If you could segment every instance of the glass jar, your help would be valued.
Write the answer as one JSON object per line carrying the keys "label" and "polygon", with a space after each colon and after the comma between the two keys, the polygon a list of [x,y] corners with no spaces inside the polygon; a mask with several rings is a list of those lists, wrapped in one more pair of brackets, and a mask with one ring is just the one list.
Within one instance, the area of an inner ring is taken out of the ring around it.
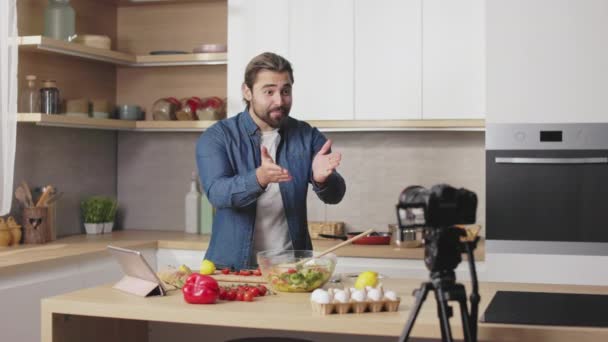
{"label": "glass jar", "polygon": [[60,40],[70,41],[75,35],[75,11],[71,6],[69,0],[50,0],[44,14],[45,19],[44,26],[44,36]]}
{"label": "glass jar", "polygon": [[36,75],[27,75],[26,78],[27,83],[26,87],[22,91],[20,97],[19,112],[24,113],[34,113],[39,112],[40,108],[39,99],[39,92],[36,86]]}
{"label": "glass jar", "polygon": [[44,80],[43,83],[43,88],[40,89],[40,112],[44,114],[59,114],[59,107],[60,95],[59,90],[56,86],[56,81],[52,80]]}

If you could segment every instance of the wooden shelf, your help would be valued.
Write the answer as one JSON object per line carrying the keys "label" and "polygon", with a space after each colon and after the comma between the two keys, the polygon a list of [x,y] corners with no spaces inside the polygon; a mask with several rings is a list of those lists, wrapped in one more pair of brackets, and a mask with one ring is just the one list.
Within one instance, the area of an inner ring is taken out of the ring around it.
{"label": "wooden shelf", "polygon": [[36,113],[19,113],[17,121],[20,123],[33,123],[37,125],[44,126],[69,127],[72,128],[94,129],[115,130],[133,130],[135,127],[135,121],[110,119],[85,118],[63,115],[51,115]]}
{"label": "wooden shelf", "polygon": [[[134,121],[111,119],[84,118],[64,115],[48,115],[36,113],[29,114],[23,113],[18,115],[18,123],[32,123],[42,126],[50,126],[95,129],[120,130],[143,131],[172,132],[202,132],[217,121]],[[322,131],[335,132],[362,131],[400,131],[415,130],[420,131],[431,130],[436,131],[440,130],[457,131],[484,131],[484,120],[471,120],[388,120],[366,121],[344,120],[338,121],[330,120],[308,121],[311,125],[318,128]]]}
{"label": "wooden shelf", "polygon": [[30,51],[52,53],[72,56],[124,66],[135,67],[158,66],[175,66],[198,65],[222,65],[227,64],[227,53],[210,53],[194,54],[172,55],[136,55],[115,51],[95,48],[75,43],[67,42],[41,36],[24,36],[19,38],[20,51]]}
{"label": "wooden shelf", "polygon": [[203,131],[209,127],[217,121],[149,121],[136,121],[136,131],[165,131],[169,132],[173,131],[177,132],[181,131],[186,132],[192,131],[197,132]]}

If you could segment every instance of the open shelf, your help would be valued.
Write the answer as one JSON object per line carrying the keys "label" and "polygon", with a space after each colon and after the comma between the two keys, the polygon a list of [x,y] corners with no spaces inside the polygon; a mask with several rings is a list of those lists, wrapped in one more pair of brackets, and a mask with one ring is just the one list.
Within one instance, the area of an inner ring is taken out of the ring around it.
{"label": "open shelf", "polygon": [[[202,132],[217,121],[134,121],[111,119],[84,118],[64,115],[48,115],[36,113],[23,113],[18,115],[18,123],[32,123],[42,126],[49,126],[94,129],[169,132]],[[428,130],[439,131],[443,130],[454,131],[484,131],[484,120],[468,120],[379,120],[375,121],[335,120],[326,120],[308,121],[311,125],[327,132],[370,131],[389,131]]]}
{"label": "open shelf", "polygon": [[110,50],[101,49],[40,36],[24,36],[19,38],[20,51],[30,51],[51,53],[74,56],[118,65],[134,67],[159,66],[212,65],[220,65],[227,64],[227,53],[208,53],[165,55],[136,55]]}
{"label": "open shelf", "polygon": [[37,125],[44,126],[66,127],[73,128],[93,129],[116,130],[133,130],[135,127],[135,121],[111,119],[86,118],[64,115],[51,115],[36,113],[19,113],[17,121],[20,123],[33,123]]}

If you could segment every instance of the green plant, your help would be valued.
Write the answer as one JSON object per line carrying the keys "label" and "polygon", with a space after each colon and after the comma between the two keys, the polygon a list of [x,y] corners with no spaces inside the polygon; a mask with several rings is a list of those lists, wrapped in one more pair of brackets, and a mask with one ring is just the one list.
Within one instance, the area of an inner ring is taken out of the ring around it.
{"label": "green plant", "polygon": [[81,206],[83,218],[85,223],[97,223],[112,222],[115,216],[117,208],[117,201],[112,198],[98,196],[94,196],[82,201]]}
{"label": "green plant", "polygon": [[115,217],[118,205],[118,204],[117,200],[112,198],[108,198],[106,203],[105,218],[105,222],[114,222]]}

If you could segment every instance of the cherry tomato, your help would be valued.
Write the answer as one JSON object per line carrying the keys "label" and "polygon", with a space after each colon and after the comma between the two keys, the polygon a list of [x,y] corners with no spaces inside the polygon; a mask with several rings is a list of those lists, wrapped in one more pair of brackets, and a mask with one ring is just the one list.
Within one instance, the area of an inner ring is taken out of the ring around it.
{"label": "cherry tomato", "polygon": [[260,285],[256,288],[258,288],[260,295],[261,296],[265,296],[267,292],[267,288],[264,285]]}
{"label": "cherry tomato", "polygon": [[230,269],[229,268],[225,268],[221,270],[221,273],[225,275],[226,275],[230,273]]}
{"label": "cherry tomato", "polygon": [[221,287],[219,291],[219,299],[221,300],[225,300],[227,295],[227,292],[225,288]]}
{"label": "cherry tomato", "polygon": [[258,268],[257,270],[255,270],[251,273],[255,276],[261,276],[262,274],[260,270]]}
{"label": "cherry tomato", "polygon": [[227,300],[232,301],[236,300],[237,295],[237,291],[233,289],[232,289],[227,292],[226,297]]}
{"label": "cherry tomato", "polygon": [[253,301],[254,295],[250,292],[245,292],[243,295],[243,301],[245,301],[249,302]]}
{"label": "cherry tomato", "polygon": [[252,295],[253,297],[257,297],[260,296],[260,290],[256,287],[252,287],[246,292]]}
{"label": "cherry tomato", "polygon": [[251,271],[247,270],[241,270],[239,273],[239,275],[244,276],[249,276],[251,275]]}
{"label": "cherry tomato", "polygon": [[238,301],[242,301],[244,300],[244,296],[245,292],[239,291],[238,291],[236,295],[236,300]]}
{"label": "cherry tomato", "polygon": [[286,271],[288,274],[292,274],[297,272],[297,270],[292,268],[293,269],[289,269]]}

